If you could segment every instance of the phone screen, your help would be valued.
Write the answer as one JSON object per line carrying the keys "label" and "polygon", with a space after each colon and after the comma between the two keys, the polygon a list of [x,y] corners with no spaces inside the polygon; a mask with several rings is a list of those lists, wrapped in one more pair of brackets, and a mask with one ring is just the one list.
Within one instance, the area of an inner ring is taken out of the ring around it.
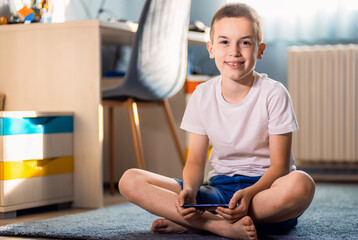
{"label": "phone screen", "polygon": [[199,209],[201,209],[209,211],[213,211],[218,207],[228,207],[228,204],[186,204],[188,205],[184,205],[183,208],[189,208],[193,207]]}

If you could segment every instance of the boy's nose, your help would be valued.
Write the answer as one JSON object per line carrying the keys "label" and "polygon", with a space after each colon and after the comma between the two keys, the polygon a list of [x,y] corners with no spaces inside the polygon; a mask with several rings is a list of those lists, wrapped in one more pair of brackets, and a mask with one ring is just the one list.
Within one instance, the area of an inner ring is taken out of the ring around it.
{"label": "boy's nose", "polygon": [[241,56],[240,47],[239,45],[233,45],[231,49],[230,54],[232,56],[237,56],[235,57],[240,56]]}

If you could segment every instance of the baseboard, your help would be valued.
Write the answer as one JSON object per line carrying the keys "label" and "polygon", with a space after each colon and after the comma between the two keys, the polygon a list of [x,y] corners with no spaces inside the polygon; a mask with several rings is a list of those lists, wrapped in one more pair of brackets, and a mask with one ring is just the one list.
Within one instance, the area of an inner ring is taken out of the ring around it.
{"label": "baseboard", "polygon": [[352,182],[353,183],[358,183],[358,164],[352,163],[325,163],[319,162],[321,163],[310,163],[298,164],[297,168],[306,172],[317,182],[331,182],[348,183]]}
{"label": "baseboard", "polygon": [[333,174],[310,174],[312,178],[313,178],[315,182],[336,183],[358,183],[358,176],[356,175],[351,175]]}

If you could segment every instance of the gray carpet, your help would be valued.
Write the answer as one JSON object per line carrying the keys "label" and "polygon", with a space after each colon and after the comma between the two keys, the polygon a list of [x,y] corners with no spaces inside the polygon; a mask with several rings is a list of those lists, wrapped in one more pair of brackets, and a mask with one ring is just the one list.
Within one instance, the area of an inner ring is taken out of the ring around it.
{"label": "gray carpet", "polygon": [[[132,204],[128,203],[109,207],[84,213],[77,214],[54,218],[46,220],[15,224],[0,227],[0,236],[16,236],[73,239],[107,239],[111,240],[118,239],[201,239],[227,239],[208,234],[155,234],[150,231],[151,222],[158,217],[152,215]],[[315,197],[309,209],[299,218],[299,222],[295,229],[285,235],[279,235],[264,236],[260,239],[300,239],[298,240],[314,239],[335,240],[340,239],[358,240],[358,185],[346,185],[318,184]]]}

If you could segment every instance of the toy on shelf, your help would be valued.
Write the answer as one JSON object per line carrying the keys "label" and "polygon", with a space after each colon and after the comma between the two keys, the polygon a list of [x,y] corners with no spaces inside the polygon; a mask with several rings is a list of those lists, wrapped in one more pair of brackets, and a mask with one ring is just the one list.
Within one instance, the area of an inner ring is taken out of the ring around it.
{"label": "toy on shelf", "polygon": [[26,22],[24,23],[33,22],[51,22],[51,19],[49,19],[49,12],[50,0],[9,0],[9,6],[11,14],[11,16],[8,22],[9,23],[19,23]]}

